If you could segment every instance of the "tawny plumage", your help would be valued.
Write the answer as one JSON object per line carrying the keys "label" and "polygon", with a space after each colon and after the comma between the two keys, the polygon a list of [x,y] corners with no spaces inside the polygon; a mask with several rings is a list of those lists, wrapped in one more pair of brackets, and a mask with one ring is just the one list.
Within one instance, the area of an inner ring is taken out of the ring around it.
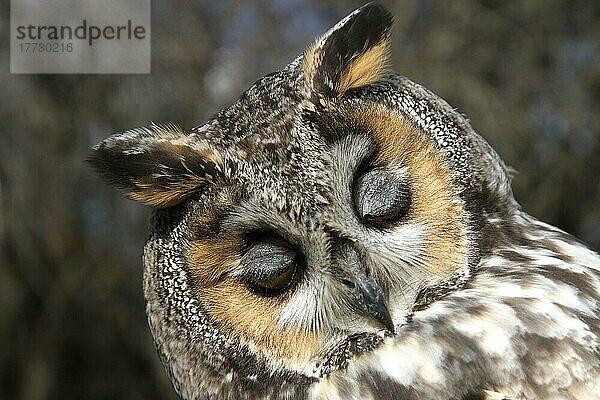
{"label": "tawny plumage", "polygon": [[430,91],[388,70],[390,14],[378,4],[368,4],[347,16],[286,67],[259,80],[232,105],[198,127],[183,130],[173,125],[152,125],[114,135],[96,146],[90,160],[101,175],[131,198],[156,207],[144,253],[144,287],[149,322],[159,354],[179,395],[184,399],[542,399],[600,399],[600,258],[575,238],[524,213],[514,199],[506,167],[494,150],[474,131],[466,119]]}

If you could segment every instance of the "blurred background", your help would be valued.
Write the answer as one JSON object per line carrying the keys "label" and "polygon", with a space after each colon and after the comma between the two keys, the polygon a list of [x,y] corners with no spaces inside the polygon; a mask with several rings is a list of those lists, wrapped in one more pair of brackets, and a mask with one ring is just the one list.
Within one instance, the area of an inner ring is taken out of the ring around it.
{"label": "blurred background", "polygon": [[[363,2],[334,0],[200,1],[152,1],[152,74],[143,75],[9,75],[9,1],[1,1],[0,97],[0,399],[176,399],[156,354],[145,319],[141,282],[141,254],[150,209],[120,197],[115,191],[99,183],[82,162],[90,147],[111,133],[155,121],[175,120],[185,127],[198,125],[232,101],[257,78],[286,64],[302,51],[305,45]],[[485,0],[427,1],[382,1],[396,17],[393,33],[393,69],[436,92],[469,117],[476,128],[517,172],[514,178],[514,192],[526,211],[583,239],[597,250],[600,244],[600,1],[532,0],[513,2]]]}

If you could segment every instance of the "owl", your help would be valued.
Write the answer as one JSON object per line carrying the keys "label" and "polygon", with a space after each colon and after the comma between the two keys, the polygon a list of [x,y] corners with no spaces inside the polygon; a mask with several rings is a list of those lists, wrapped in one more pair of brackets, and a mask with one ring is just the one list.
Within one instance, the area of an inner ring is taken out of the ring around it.
{"label": "owl", "polygon": [[381,6],[371,2],[346,16],[287,66],[258,80],[233,104],[199,126],[185,130],[172,123],[138,127],[109,137],[94,148],[89,161],[102,177],[132,199],[153,207],[149,236],[144,249],[144,290],[148,320],[158,353],[181,399],[418,399],[422,400],[529,399],[599,399],[600,395],[600,257],[575,238],[523,212],[513,196],[506,165],[466,119],[435,94],[388,69],[391,14]]}

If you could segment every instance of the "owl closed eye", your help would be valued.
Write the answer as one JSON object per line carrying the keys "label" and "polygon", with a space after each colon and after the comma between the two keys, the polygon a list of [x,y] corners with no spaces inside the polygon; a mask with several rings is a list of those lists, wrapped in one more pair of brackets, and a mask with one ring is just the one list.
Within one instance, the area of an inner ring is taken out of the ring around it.
{"label": "owl closed eye", "polygon": [[371,2],[348,15],[281,70],[261,78],[234,103],[200,126],[184,130],[173,124],[154,124],[115,134],[95,147],[89,161],[103,178],[133,200],[155,207],[144,252],[144,290],[149,324],[160,356],[178,393],[184,399],[226,398],[413,399],[559,398],[594,399],[600,391],[600,320],[600,263],[598,255],[567,234],[524,213],[513,197],[506,168],[499,156],[459,113],[436,95],[388,69],[391,14],[381,6]]}

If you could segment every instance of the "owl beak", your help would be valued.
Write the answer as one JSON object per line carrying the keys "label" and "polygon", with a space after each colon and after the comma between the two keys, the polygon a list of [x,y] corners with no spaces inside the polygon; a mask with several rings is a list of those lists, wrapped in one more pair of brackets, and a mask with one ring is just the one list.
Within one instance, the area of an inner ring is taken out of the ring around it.
{"label": "owl beak", "polygon": [[383,327],[393,334],[395,333],[394,325],[386,303],[385,297],[381,289],[373,279],[361,273],[362,276],[354,276],[349,282],[355,296],[357,308],[367,316],[375,320]]}

